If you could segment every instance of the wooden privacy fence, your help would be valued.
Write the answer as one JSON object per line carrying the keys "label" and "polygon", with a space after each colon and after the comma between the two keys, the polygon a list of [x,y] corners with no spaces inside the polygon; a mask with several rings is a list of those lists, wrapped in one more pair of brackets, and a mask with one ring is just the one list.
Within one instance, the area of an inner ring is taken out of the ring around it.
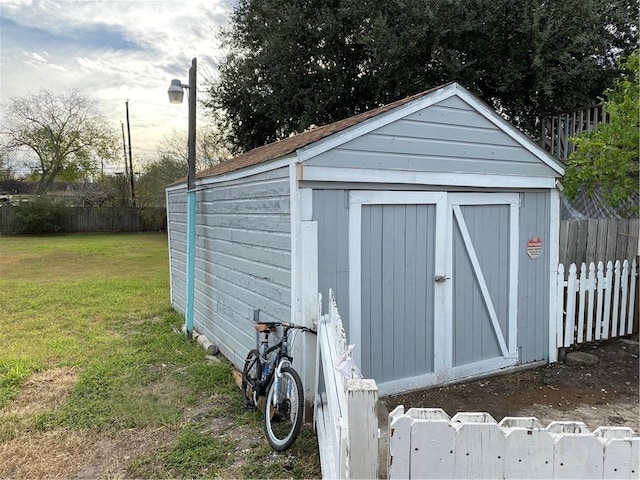
{"label": "wooden privacy fence", "polygon": [[[319,302],[316,369],[316,392],[321,392],[316,395],[314,413],[314,425],[317,432],[323,478],[377,478],[378,468],[378,429],[376,412],[377,402],[377,387],[374,380],[352,378],[354,373],[344,361],[350,356],[346,341],[346,337],[332,291],[331,290],[327,315],[321,315],[321,295]],[[345,371],[345,366],[350,375],[343,375],[339,370]]]}
{"label": "wooden privacy fence", "polygon": [[591,131],[596,128],[598,124],[607,121],[607,115],[603,105],[596,105],[577,109],[567,113],[544,118],[541,124],[540,138],[539,143],[544,148],[553,156],[561,160],[565,160],[575,149],[575,145],[570,141],[570,137],[576,136],[584,131]]}
{"label": "wooden privacy fence", "polygon": [[411,409],[405,413],[403,406],[399,406],[389,415],[389,436],[388,479],[431,478],[637,478],[640,471],[640,438],[628,427],[600,427],[591,433],[583,422],[551,422],[545,429],[535,417],[505,417],[499,424],[487,413],[458,413],[452,419],[441,409]]}
{"label": "wooden privacy fence", "polygon": [[[166,212],[164,208],[101,207],[68,207],[68,214],[60,227],[61,231],[72,233],[77,232],[137,232],[145,230],[166,230]],[[20,232],[15,207],[11,206],[2,206],[0,210],[0,234],[14,234]]]}
{"label": "wooden privacy fence", "polygon": [[604,219],[570,220],[562,221],[560,225],[559,258],[559,263],[566,265],[601,261],[605,262],[628,259],[630,261],[638,255],[638,251],[640,231],[640,219]]}
{"label": "wooden privacy fence", "polygon": [[636,298],[637,272],[637,263],[634,258],[633,261],[616,261],[614,266],[610,260],[604,268],[603,262],[598,262],[597,268],[593,262],[588,267],[583,262],[579,273],[575,264],[571,264],[565,277],[565,268],[561,263],[558,267],[556,284],[557,288],[558,307],[556,315],[557,337],[556,347],[569,347],[576,344],[615,337],[633,333]]}

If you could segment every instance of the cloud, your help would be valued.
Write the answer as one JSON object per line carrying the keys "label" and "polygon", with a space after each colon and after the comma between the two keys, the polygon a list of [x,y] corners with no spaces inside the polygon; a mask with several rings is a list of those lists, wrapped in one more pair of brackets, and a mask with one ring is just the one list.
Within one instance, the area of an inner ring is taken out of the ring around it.
{"label": "cloud", "polygon": [[97,23],[86,25],[70,25],[65,29],[41,27],[22,23],[18,20],[0,15],[0,21],[2,28],[0,34],[0,39],[3,45],[10,45],[14,43],[13,39],[18,38],[21,45],[45,45],[62,50],[78,49],[113,50],[141,50],[148,47],[138,44],[120,25],[110,25],[102,23]]}
{"label": "cloud", "polygon": [[186,128],[186,106],[169,106],[166,97],[166,89],[172,77],[186,80],[192,57],[198,57],[199,81],[203,81],[206,73],[217,69],[220,54],[217,49],[216,31],[227,21],[234,2],[230,0],[190,0],[178,3],[168,0],[37,0],[0,0],[0,100],[26,95],[45,88],[57,93],[72,88],[79,88],[97,100],[100,107],[118,129],[123,118],[125,99],[131,99],[132,113],[132,133],[140,149],[152,150],[165,133],[176,128]]}

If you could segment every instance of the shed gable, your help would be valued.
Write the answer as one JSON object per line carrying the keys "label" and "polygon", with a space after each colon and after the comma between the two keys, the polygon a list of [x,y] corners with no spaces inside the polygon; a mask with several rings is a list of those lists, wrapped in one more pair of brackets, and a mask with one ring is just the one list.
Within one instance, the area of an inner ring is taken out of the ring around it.
{"label": "shed gable", "polygon": [[303,163],[310,166],[404,170],[423,172],[489,174],[547,177],[558,177],[557,172],[528,149],[518,140],[459,96],[453,95],[356,137],[308,159]]}

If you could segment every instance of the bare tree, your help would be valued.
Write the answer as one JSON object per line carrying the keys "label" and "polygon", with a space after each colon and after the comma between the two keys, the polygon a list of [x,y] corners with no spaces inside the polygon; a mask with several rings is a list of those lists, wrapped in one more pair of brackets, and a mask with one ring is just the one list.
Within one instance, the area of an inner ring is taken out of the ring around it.
{"label": "bare tree", "polygon": [[68,180],[85,178],[95,169],[99,159],[112,159],[117,147],[117,138],[104,117],[96,108],[94,102],[77,90],[71,90],[64,94],[56,95],[47,90],[42,90],[38,93],[10,100],[6,108],[6,114],[3,120],[1,148],[4,153],[26,150],[35,161],[32,166],[33,171],[38,174],[37,192],[41,193],[45,192],[57,176],[62,175]]}

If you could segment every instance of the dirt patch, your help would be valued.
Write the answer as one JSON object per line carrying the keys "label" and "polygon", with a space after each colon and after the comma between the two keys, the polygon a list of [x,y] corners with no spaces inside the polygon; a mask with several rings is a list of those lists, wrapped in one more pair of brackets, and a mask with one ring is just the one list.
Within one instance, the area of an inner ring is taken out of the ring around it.
{"label": "dirt patch", "polygon": [[78,373],[75,369],[69,368],[56,368],[35,373],[25,382],[17,398],[12,401],[0,414],[1,415],[23,416],[35,414],[53,410],[63,405],[66,401],[77,381]]}
{"label": "dirt patch", "polygon": [[498,421],[507,416],[535,416],[545,425],[554,420],[582,421],[592,430],[600,426],[625,426],[633,428],[636,433],[640,432],[639,388],[639,345],[637,340],[616,339],[588,345],[578,349],[598,356],[598,363],[594,365],[570,365],[561,362],[529,370],[486,378],[439,388],[434,388],[386,398],[386,404],[389,412],[398,405],[404,405],[406,409],[413,407],[431,407],[442,408],[451,416],[460,411],[479,411],[488,412]]}
{"label": "dirt patch", "polygon": [[0,458],[4,459],[0,464],[0,478],[71,478],[84,479],[107,478],[124,478],[127,466],[132,456],[163,448],[175,441],[176,433],[167,427],[149,429],[140,429],[120,431],[112,436],[104,434],[81,431],[59,430],[19,437],[0,444]]}

